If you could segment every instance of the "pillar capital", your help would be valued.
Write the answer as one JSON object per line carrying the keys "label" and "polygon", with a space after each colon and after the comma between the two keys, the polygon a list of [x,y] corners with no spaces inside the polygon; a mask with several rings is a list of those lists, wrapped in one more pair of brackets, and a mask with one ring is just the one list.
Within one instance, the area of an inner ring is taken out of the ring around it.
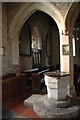
{"label": "pillar capital", "polygon": [[62,31],[62,35],[69,35],[69,31],[65,28],[63,28]]}

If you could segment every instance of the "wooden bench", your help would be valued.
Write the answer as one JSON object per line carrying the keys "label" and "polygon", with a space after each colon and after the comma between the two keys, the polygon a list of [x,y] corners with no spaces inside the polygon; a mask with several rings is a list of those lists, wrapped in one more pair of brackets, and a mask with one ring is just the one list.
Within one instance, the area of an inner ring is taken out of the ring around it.
{"label": "wooden bench", "polygon": [[23,73],[27,75],[27,81],[26,88],[28,89],[32,88],[32,75],[33,73],[37,73],[39,70],[39,68],[35,68],[35,69],[26,70],[21,73]]}
{"label": "wooden bench", "polygon": [[26,75],[22,74],[14,76],[7,76],[7,75],[3,77],[2,78],[2,102],[5,103],[8,101],[12,100],[13,99],[18,96],[20,96],[20,95],[25,93],[26,87]]}
{"label": "wooden bench", "polygon": [[41,85],[45,82],[44,79],[44,74],[42,74],[46,72],[50,70],[48,69],[44,69],[46,70],[43,70],[39,72],[32,74],[32,89],[35,90],[40,90],[41,89]]}

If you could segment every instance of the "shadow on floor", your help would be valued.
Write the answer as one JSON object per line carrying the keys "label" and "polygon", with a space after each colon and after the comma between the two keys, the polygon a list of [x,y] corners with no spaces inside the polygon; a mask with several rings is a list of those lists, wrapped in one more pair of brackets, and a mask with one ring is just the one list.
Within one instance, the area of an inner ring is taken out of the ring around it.
{"label": "shadow on floor", "polygon": [[18,115],[17,112],[10,110],[6,109],[2,109],[2,120],[12,120],[14,118],[25,118],[25,117]]}

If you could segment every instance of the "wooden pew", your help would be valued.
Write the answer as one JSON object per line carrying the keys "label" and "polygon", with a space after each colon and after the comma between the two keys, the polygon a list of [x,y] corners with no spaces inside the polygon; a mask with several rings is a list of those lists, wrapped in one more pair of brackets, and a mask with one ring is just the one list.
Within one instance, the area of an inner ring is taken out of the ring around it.
{"label": "wooden pew", "polygon": [[21,74],[19,75],[13,76],[8,78],[8,77],[4,79],[2,79],[2,102],[5,103],[8,101],[9,101],[25,93],[26,89],[26,82],[27,76],[23,74]]}
{"label": "wooden pew", "polygon": [[50,70],[48,69],[44,69],[46,70],[43,70],[37,73],[32,74],[32,89],[35,90],[40,90],[41,89],[41,85],[45,82],[44,79],[44,75],[42,74],[46,72]]}

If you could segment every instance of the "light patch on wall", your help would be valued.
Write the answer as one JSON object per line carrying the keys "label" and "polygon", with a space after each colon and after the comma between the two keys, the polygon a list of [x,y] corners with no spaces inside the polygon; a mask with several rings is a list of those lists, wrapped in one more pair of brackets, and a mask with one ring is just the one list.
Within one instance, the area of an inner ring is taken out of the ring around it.
{"label": "light patch on wall", "polygon": [[75,44],[75,37],[73,35],[72,39],[73,49],[73,56],[76,56]]}
{"label": "light patch on wall", "polygon": [[0,56],[4,56],[5,54],[5,47],[1,47],[0,50]]}

